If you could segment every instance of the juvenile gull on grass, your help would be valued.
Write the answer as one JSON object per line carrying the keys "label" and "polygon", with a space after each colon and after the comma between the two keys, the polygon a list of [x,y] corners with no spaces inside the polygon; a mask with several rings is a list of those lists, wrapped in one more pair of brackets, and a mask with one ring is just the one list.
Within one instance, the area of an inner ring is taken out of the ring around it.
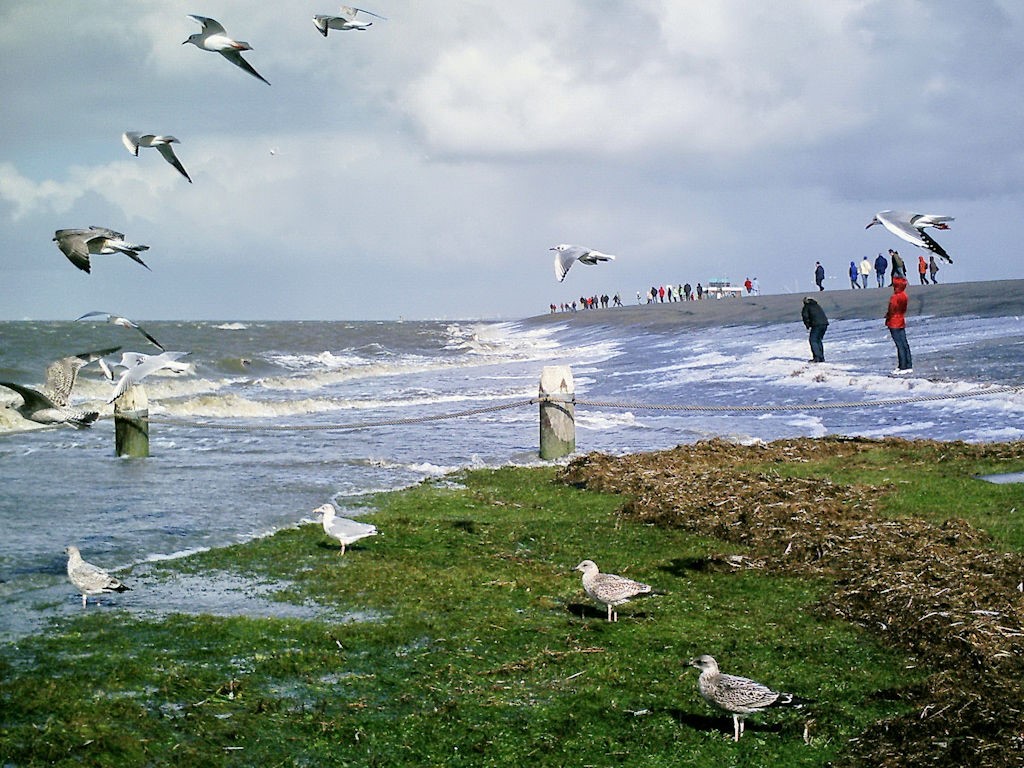
{"label": "juvenile gull on grass", "polygon": [[949,229],[948,222],[955,220],[948,216],[928,214],[918,214],[909,212],[886,210],[876,214],[866,228],[879,224],[896,236],[910,243],[933,252],[951,264],[952,259],[944,249],[930,236],[924,230],[927,226],[942,230]]}
{"label": "juvenile gull on grass", "polygon": [[64,551],[68,555],[67,570],[68,578],[75,587],[82,593],[82,605],[86,606],[88,596],[115,592],[119,593],[130,590],[130,588],[101,568],[83,560],[78,547],[69,545]]}
{"label": "juvenile gull on grass", "polygon": [[104,322],[135,330],[145,337],[149,341],[162,351],[165,349],[157,340],[133,321],[125,317],[102,311],[90,311],[77,318],[76,321],[81,321],[90,318],[102,318]]}
{"label": "juvenile gull on grass", "polygon": [[65,357],[51,363],[47,368],[45,382],[41,391],[11,382],[0,381],[0,385],[9,388],[21,395],[23,402],[20,406],[12,406],[26,419],[40,424],[53,425],[68,423],[77,428],[87,427],[98,418],[98,412],[79,409],[69,407],[70,396],[79,372],[81,368],[119,350],[120,346]]}
{"label": "juvenile gull on grass", "polygon": [[363,538],[377,535],[377,528],[373,524],[360,522],[347,518],[337,516],[334,506],[328,502],[313,510],[315,515],[323,515],[322,523],[323,529],[327,535],[339,541],[341,545],[340,554],[344,555],[347,546]]}
{"label": "juvenile gull on grass", "polygon": [[597,251],[583,246],[566,244],[560,244],[549,249],[557,252],[554,259],[554,271],[557,281],[562,282],[572,265],[577,261],[589,265],[594,265],[599,262],[615,260],[615,256]]}
{"label": "juvenile gull on grass", "polygon": [[212,18],[189,14],[189,17],[202,25],[202,31],[191,35],[182,45],[190,43],[203,50],[219,53],[229,61],[258,79],[269,85],[271,84],[251,66],[241,55],[242,51],[253,50],[248,42],[237,41],[229,37],[221,24]]}
{"label": "juvenile gull on grass", "polygon": [[133,155],[138,156],[139,147],[151,147],[156,148],[163,158],[191,183],[191,178],[175,154],[171,144],[181,142],[173,136],[165,135],[142,134],[133,131],[129,131],[122,134],[122,141],[125,146]]}
{"label": "juvenile gull on grass", "polygon": [[640,595],[652,593],[652,586],[618,575],[600,572],[597,565],[592,560],[584,560],[574,569],[583,573],[582,582],[586,594],[596,601],[605,605],[607,609],[607,621],[617,621],[617,613],[613,608],[625,603],[629,600]]}
{"label": "juvenile gull on grass", "polygon": [[105,227],[91,226],[86,229],[77,228],[57,230],[53,238],[58,247],[75,266],[87,273],[91,272],[90,254],[110,254],[121,252],[147,269],[150,269],[137,254],[142,251],[148,250],[150,246],[131,243],[125,240],[124,234]]}
{"label": "juvenile gull on grass", "polygon": [[790,706],[799,707],[808,702],[789,693],[775,691],[764,685],[747,678],[721,673],[715,659],[709,655],[702,655],[689,660],[689,665],[701,670],[698,682],[699,692],[705,700],[719,708],[732,714],[734,723],[734,741],[738,741],[744,730],[744,719],[746,715],[756,713],[766,708],[778,706]]}
{"label": "juvenile gull on grass", "polygon": [[341,31],[356,30],[363,31],[374,23],[370,21],[362,21],[357,19],[358,13],[364,13],[386,21],[384,17],[364,9],[346,6],[341,6],[339,15],[315,15],[313,19],[316,27],[324,37],[328,36],[329,28]]}

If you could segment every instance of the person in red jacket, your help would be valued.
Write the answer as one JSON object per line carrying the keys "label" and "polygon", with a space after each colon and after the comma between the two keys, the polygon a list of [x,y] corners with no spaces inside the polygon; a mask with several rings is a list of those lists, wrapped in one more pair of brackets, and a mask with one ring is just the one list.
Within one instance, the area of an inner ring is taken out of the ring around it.
{"label": "person in red jacket", "polygon": [[906,289],[908,284],[905,278],[897,276],[892,279],[893,293],[889,301],[885,317],[885,324],[889,331],[897,349],[898,363],[898,368],[891,373],[894,375],[905,375],[913,373],[911,353],[905,331],[905,314],[907,310],[908,300]]}

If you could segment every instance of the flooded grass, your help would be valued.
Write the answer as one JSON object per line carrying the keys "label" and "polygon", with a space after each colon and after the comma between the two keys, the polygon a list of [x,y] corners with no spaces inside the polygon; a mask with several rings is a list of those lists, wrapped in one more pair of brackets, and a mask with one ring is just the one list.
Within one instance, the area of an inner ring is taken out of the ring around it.
{"label": "flooded grass", "polygon": [[[468,472],[372,499],[379,536],[357,543],[342,557],[316,524],[164,564],[167,580],[179,579],[182,613],[135,614],[125,609],[135,595],[118,596],[118,606],[93,607],[38,634],[0,647],[0,752],[11,765],[267,765],[368,766],[411,765],[672,765],[821,766],[848,761],[867,731],[914,711],[930,674],[920,657],[824,610],[834,585],[829,577],[730,567],[728,556],[750,554],[749,546],[623,513],[628,497],[576,488],[555,480],[556,469],[506,469]],[[742,741],[733,744],[731,718],[710,708],[696,693],[696,672],[684,660],[701,653],[714,654],[724,668],[815,700],[806,710],[752,716]],[[585,597],[574,565],[587,557],[603,568],[652,584],[660,594],[620,607],[616,624]],[[263,602],[281,606],[280,616],[186,613],[189,592],[219,579],[258,590]],[[895,514],[911,514],[928,476],[915,471],[879,495]],[[985,471],[1012,471],[1008,461],[989,461]],[[799,460],[800,473],[816,472],[815,460]],[[953,474],[967,467],[950,460],[942,469]],[[721,473],[740,473],[722,461]]]}

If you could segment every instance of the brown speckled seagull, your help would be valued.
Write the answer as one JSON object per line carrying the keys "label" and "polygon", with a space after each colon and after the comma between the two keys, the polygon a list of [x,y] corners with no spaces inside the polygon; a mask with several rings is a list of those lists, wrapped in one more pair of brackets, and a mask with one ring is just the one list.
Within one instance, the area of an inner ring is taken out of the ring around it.
{"label": "brown speckled seagull", "polygon": [[766,708],[778,706],[790,706],[799,707],[809,702],[790,693],[778,692],[762,684],[747,678],[728,674],[722,674],[715,659],[709,655],[703,655],[689,660],[689,665],[701,670],[698,682],[699,692],[705,700],[723,710],[732,714],[734,723],[734,741],[738,741],[744,730],[744,719],[746,715],[756,713]]}
{"label": "brown speckled seagull", "polygon": [[607,609],[607,621],[617,621],[617,613],[614,608],[639,595],[652,593],[652,586],[618,575],[600,572],[597,565],[592,560],[584,560],[574,569],[583,573],[582,584],[585,591],[592,599],[605,605]]}

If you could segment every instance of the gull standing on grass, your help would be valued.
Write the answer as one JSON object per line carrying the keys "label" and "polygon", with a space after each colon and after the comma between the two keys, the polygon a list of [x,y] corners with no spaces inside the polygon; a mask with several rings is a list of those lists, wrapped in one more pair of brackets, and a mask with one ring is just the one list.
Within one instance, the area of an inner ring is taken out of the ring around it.
{"label": "gull standing on grass", "polygon": [[83,608],[87,603],[87,596],[115,592],[119,593],[130,590],[130,588],[101,568],[83,560],[78,547],[74,546],[67,546],[64,552],[68,555],[67,570],[68,577],[71,582],[81,593]]}
{"label": "gull standing on grass", "polygon": [[171,144],[180,142],[176,137],[167,135],[141,134],[133,131],[129,131],[122,134],[122,141],[127,150],[135,156],[138,156],[139,147],[151,147],[156,148],[163,158],[191,183],[191,178],[175,154]]}
{"label": "gull standing on grass", "polygon": [[597,602],[604,604],[607,610],[607,621],[612,622],[617,621],[617,612],[612,609],[637,596],[652,593],[652,586],[618,575],[599,572],[598,566],[592,560],[584,560],[574,569],[583,572],[582,585],[587,595]]}
{"label": "gull standing on grass", "polygon": [[182,45],[190,43],[203,50],[219,53],[229,61],[258,79],[269,85],[271,84],[261,75],[242,57],[241,51],[253,50],[248,42],[237,41],[229,37],[221,24],[212,18],[189,14],[189,17],[202,25],[202,31],[191,35]]}
{"label": "gull standing on grass", "polygon": [[113,367],[121,367],[126,369],[118,379],[113,393],[107,402],[111,403],[123,394],[127,389],[140,383],[144,378],[157,371],[166,368],[178,373],[188,371],[188,364],[178,362],[178,359],[191,353],[180,351],[165,351],[158,355],[147,355],[135,352],[127,352],[122,354],[122,359]]}
{"label": "gull standing on grass", "polygon": [[572,265],[577,261],[589,265],[594,265],[599,262],[615,260],[615,256],[597,251],[583,246],[566,244],[560,244],[548,249],[556,252],[554,260],[554,271],[557,281],[562,282]]}
{"label": "gull standing on grass", "polygon": [[747,678],[721,673],[715,659],[709,655],[703,655],[689,660],[689,665],[701,670],[698,682],[699,691],[702,697],[710,703],[723,710],[732,714],[734,723],[734,741],[738,742],[744,730],[744,719],[746,715],[756,713],[770,707],[781,706],[790,706],[799,707],[809,702],[790,693],[778,692],[762,684]]}
{"label": "gull standing on grass", "polygon": [[88,411],[69,407],[69,398],[81,368],[119,350],[120,346],[68,356],[53,362],[48,366],[42,392],[12,382],[0,381],[0,385],[9,388],[21,395],[23,402],[20,406],[13,406],[25,419],[46,425],[70,424],[78,429],[90,426],[99,416],[98,412],[93,410]]}
{"label": "gull standing on grass", "polygon": [[322,524],[324,532],[329,536],[339,541],[341,545],[340,555],[344,555],[347,546],[363,538],[377,535],[377,528],[373,524],[360,522],[347,518],[337,516],[334,506],[328,502],[313,510],[314,515],[323,515]]}
{"label": "gull standing on grass", "polygon": [[104,227],[91,226],[87,229],[65,229],[57,230],[53,238],[58,247],[75,266],[87,273],[91,273],[90,254],[112,254],[120,251],[145,268],[150,269],[137,254],[142,251],[148,250],[149,246],[126,242],[124,234]]}
{"label": "gull standing on grass", "polygon": [[166,349],[152,336],[133,321],[125,317],[101,311],[91,311],[77,318],[75,322],[90,318],[101,318],[108,323],[135,330],[141,334],[149,341],[162,351]]}
{"label": "gull standing on grass", "polygon": [[929,227],[941,230],[949,230],[948,222],[954,221],[953,217],[930,214],[921,214],[899,211],[886,210],[876,214],[868,225],[866,229],[879,224],[896,236],[919,247],[929,250],[950,263],[954,262],[946,251],[930,236],[923,229]]}
{"label": "gull standing on grass", "polygon": [[384,17],[364,9],[346,6],[341,6],[339,15],[315,15],[313,19],[315,26],[326,39],[330,28],[341,31],[356,30],[363,31],[374,23],[370,21],[362,21],[357,19],[357,14],[362,13],[384,20]]}

